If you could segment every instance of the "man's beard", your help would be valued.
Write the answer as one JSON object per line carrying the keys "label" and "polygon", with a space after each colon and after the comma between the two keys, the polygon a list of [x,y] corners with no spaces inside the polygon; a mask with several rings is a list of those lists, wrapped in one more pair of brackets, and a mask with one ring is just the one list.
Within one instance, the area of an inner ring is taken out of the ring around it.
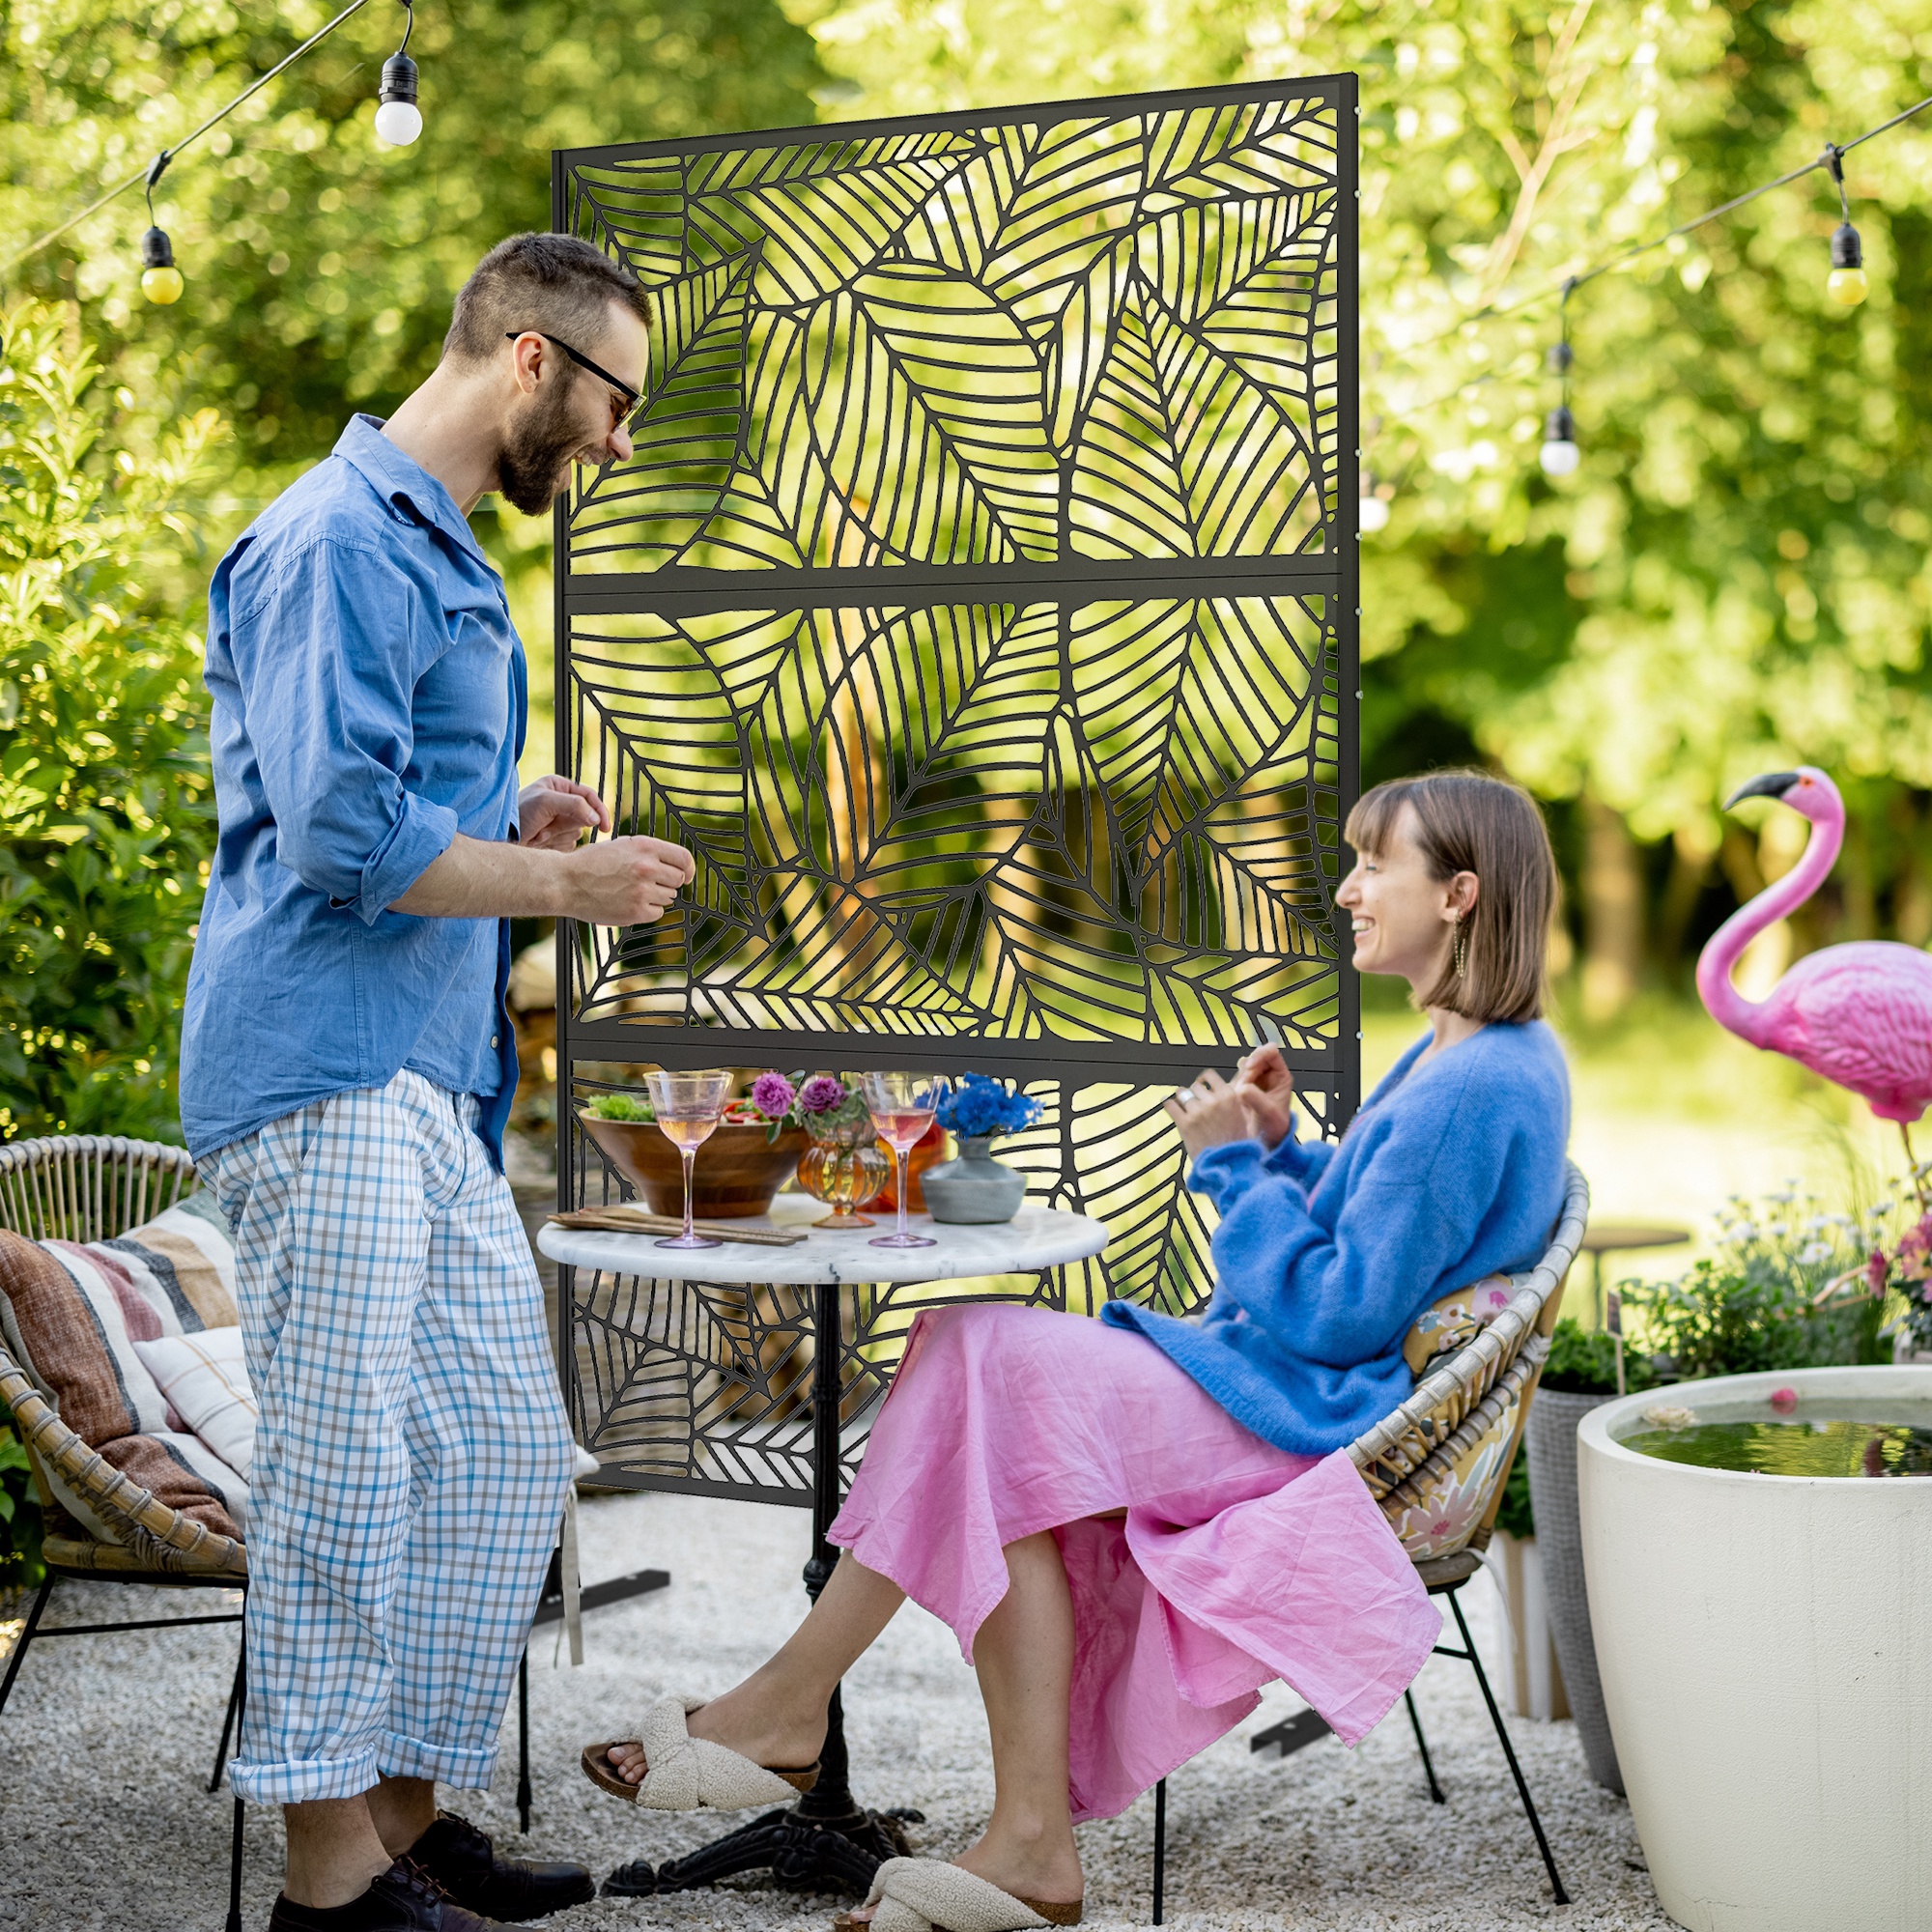
{"label": "man's beard", "polygon": [[502,496],[522,513],[534,516],[546,511],[567,484],[571,460],[583,441],[582,431],[569,421],[568,384],[545,384],[534,403],[520,417],[510,432],[498,460],[498,487]]}

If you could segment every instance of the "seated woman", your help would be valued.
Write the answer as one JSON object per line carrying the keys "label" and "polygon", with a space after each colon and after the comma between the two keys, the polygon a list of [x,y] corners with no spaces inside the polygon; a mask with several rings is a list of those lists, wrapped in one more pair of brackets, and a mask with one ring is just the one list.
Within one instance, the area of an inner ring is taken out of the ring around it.
{"label": "seated woman", "polygon": [[965,1932],[1078,1922],[1083,1887],[1072,1824],[1114,1814],[1252,1711],[1260,1685],[1282,1677],[1352,1744],[1385,1715],[1430,1652],[1440,1623],[1404,1552],[1343,1449],[1412,1391],[1402,1345],[1416,1315],[1446,1291],[1537,1262],[1559,1214],[1568,1126],[1568,1076],[1558,1043],[1540,1016],[1556,875],[1543,820],[1526,793],[1483,774],[1446,773],[1376,787],[1357,804],[1345,832],[1359,858],[1335,896],[1350,915],[1356,969],[1406,978],[1430,1023],[1334,1144],[1295,1137],[1291,1072],[1273,1046],[1249,1054],[1232,1084],[1208,1072],[1167,1103],[1194,1164],[1189,1185],[1214,1201],[1216,1290],[1205,1317],[1181,1321],[1115,1301],[1094,1321],[1012,1305],[966,1305],[922,1315],[831,1540],[846,1552],[802,1626],[755,1674],[708,1703],[663,1699],[627,1743],[586,1748],[584,1770],[604,1788],[664,1809],[769,1803],[810,1783],[834,1689],[908,1596],[948,1622],[978,1673],[991,1731],[996,1801],[984,1834],[952,1864],[890,1860],[872,1889],[882,1929],[936,1923]]}

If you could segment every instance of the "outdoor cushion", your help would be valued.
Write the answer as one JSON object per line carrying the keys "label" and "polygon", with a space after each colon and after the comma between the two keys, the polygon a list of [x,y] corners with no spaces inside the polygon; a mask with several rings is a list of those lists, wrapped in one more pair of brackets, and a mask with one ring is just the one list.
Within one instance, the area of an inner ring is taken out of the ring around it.
{"label": "outdoor cushion", "polygon": [[1426,1465],[1419,1480],[1402,1484],[1384,1498],[1381,1506],[1406,1552],[1414,1561],[1449,1554],[1463,1548],[1480,1522],[1494,1492],[1501,1460],[1508,1451],[1519,1420],[1521,1389],[1515,1387],[1500,1411],[1477,1438],[1450,1460]]}
{"label": "outdoor cushion", "polygon": [[258,1411],[245,1364],[241,1327],[224,1326],[150,1341],[135,1341],[133,1347],[168,1403],[187,1428],[246,1481],[252,1475],[252,1447]]}
{"label": "outdoor cushion", "polygon": [[1413,1322],[1404,1345],[1404,1356],[1413,1375],[1420,1378],[1435,1356],[1453,1353],[1465,1346],[1508,1306],[1514,1292],[1507,1277],[1494,1274],[1469,1287],[1452,1291],[1431,1305]]}
{"label": "outdoor cushion", "polygon": [[[116,1239],[89,1244],[53,1240],[36,1243],[0,1229],[0,1331],[21,1367],[67,1423],[112,1466],[212,1532],[242,1539],[248,1485],[184,1425],[133,1345],[236,1324],[233,1254],[224,1222],[197,1195],[190,1198]],[[51,1469],[45,1470],[55,1500],[93,1535],[110,1543],[125,1539]]]}

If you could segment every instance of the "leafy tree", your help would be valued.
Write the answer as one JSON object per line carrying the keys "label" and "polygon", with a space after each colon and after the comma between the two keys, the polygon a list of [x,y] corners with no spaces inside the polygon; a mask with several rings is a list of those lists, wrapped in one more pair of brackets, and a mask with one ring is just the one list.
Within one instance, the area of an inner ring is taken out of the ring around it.
{"label": "leafy tree", "polygon": [[71,318],[29,302],[0,320],[0,1137],[58,1131],[108,1131],[178,1139],[174,1065],[181,996],[213,832],[198,645],[167,579],[196,532],[177,506],[220,429],[212,411],[193,417],[145,460],[114,447],[112,410],[99,399],[93,353],[71,342]]}
{"label": "leafy tree", "polygon": [[1932,608],[1932,489],[1914,458],[1932,410],[1921,185],[1932,151],[1932,116],[1855,151],[1845,167],[1871,270],[1872,299],[1850,313],[1826,298],[1827,237],[1840,216],[1824,175],[1772,195],[1579,291],[1571,305],[1584,464],[1553,487],[1534,460],[1555,386],[1543,362],[1557,321],[1552,300],[1478,320],[1793,166],[1912,102],[1932,83],[1932,36],[1893,1],[1662,0],[1624,10],[1582,0],[1341,0],[1325,7],[1228,0],[1060,11],[988,0],[837,0],[811,27],[828,65],[853,81],[850,114],[1352,69],[1362,76],[1362,300],[1368,464],[1394,492],[1389,528],[1365,544],[1365,754],[1370,777],[1470,750],[1496,758],[1559,806],[1597,943],[1611,944],[1614,895],[1637,891],[1673,956],[1787,855],[1757,851],[1716,808],[1739,777],[1806,758],[1848,781],[1858,823],[1840,880],[1802,938],[1892,929],[1917,942],[1932,936],[1924,813],[1932,768],[1926,645]]}

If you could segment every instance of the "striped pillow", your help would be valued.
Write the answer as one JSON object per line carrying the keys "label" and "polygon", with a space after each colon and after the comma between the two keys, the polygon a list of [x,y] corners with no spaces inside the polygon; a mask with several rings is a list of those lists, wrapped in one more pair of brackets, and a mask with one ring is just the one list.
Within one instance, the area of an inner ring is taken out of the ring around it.
{"label": "striped pillow", "polygon": [[[56,1240],[35,1243],[0,1230],[0,1330],[23,1368],[66,1422],[111,1465],[211,1531],[240,1539],[246,1521],[247,1484],[185,1426],[143,1363],[134,1344],[236,1324],[233,1250],[228,1229],[211,1201],[198,1193],[114,1240],[84,1244]],[[122,1536],[51,1470],[43,1470],[59,1504],[99,1540],[120,1543]]]}

